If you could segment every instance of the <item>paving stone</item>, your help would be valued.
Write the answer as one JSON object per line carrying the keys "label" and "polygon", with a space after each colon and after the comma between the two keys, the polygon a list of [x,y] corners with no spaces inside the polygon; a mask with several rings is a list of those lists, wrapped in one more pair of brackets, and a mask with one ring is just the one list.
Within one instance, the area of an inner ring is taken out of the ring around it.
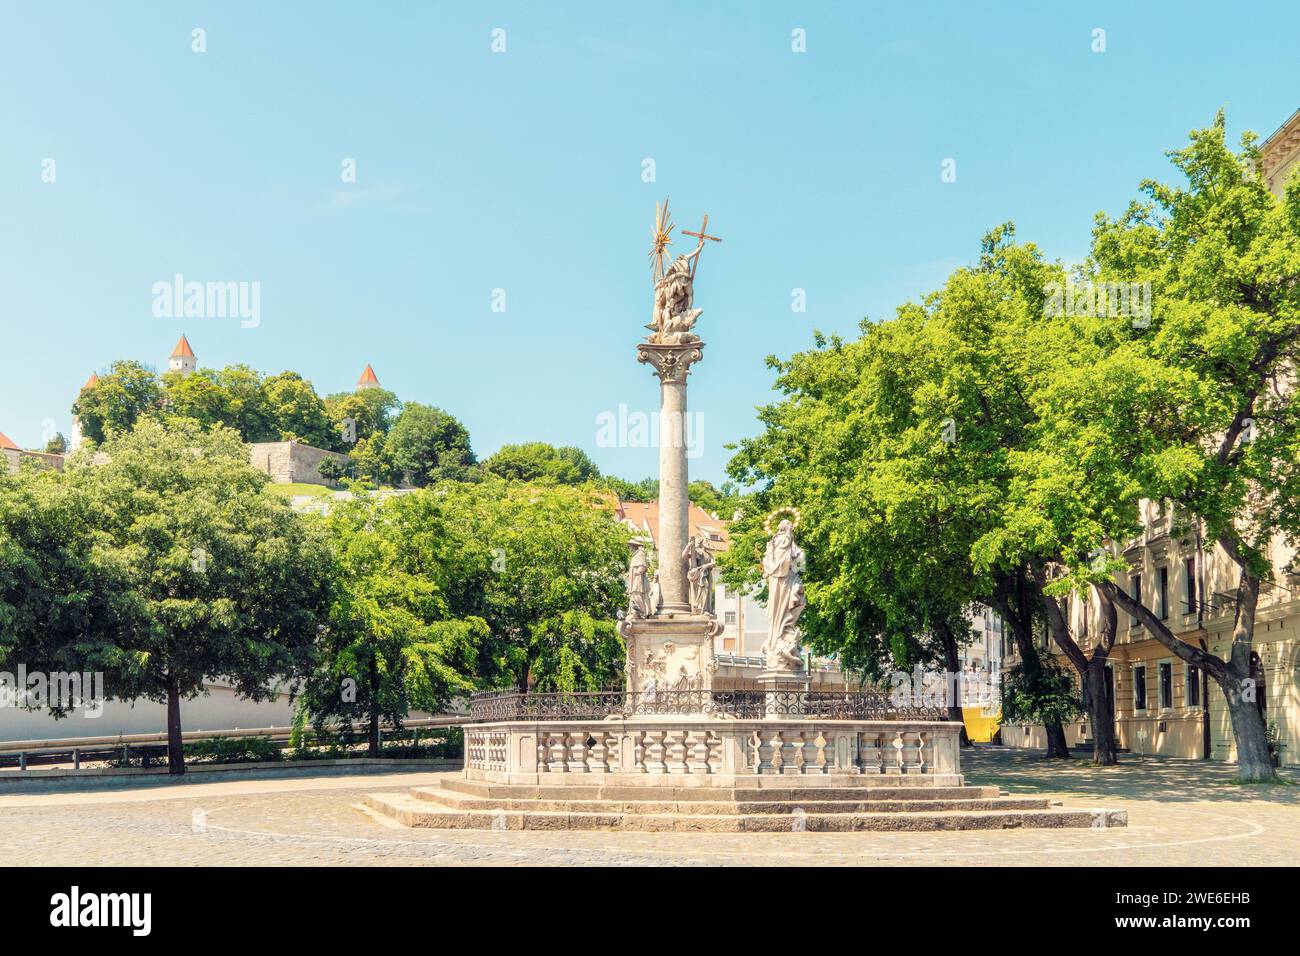
{"label": "paving stone", "polygon": [[1128,828],[913,831],[792,832],[788,816],[782,828],[758,832],[589,830],[547,831],[520,829],[522,814],[505,813],[505,830],[391,829],[354,807],[375,791],[402,798],[412,786],[436,786],[459,779],[453,774],[389,774],[341,777],[326,775],[275,780],[136,785],[77,793],[29,791],[0,795],[0,853],[9,865],[309,865],[332,866],[403,865],[511,865],[714,866],[718,865],[901,866],[916,865],[1169,866],[1220,865],[1293,866],[1300,861],[1300,786],[1244,786],[1234,783],[1234,767],[1199,761],[1126,757],[1117,768],[1091,768],[1084,759],[1048,762],[1027,752],[978,747],[961,755],[969,784],[1061,801],[1083,813],[1106,807],[1128,815]]}

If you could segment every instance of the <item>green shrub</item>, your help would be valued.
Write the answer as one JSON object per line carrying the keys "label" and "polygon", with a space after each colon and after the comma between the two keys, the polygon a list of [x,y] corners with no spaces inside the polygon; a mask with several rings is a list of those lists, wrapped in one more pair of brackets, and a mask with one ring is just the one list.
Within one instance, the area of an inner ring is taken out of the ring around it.
{"label": "green shrub", "polygon": [[283,760],[280,747],[268,737],[212,737],[184,744],[184,753],[187,761],[196,764],[216,764],[250,762],[273,762]]}

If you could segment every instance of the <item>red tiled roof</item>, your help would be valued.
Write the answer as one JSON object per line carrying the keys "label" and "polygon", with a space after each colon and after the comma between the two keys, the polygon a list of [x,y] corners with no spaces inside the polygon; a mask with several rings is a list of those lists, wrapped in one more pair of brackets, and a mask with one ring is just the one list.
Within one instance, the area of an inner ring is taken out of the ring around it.
{"label": "red tiled roof", "polygon": [[194,358],[195,356],[185,335],[182,334],[173,351],[170,357],[174,358],[177,357]]}
{"label": "red tiled roof", "polygon": [[4,434],[5,433],[0,432],[0,449],[21,451],[22,449]]}
{"label": "red tiled roof", "polygon": [[99,381],[97,373],[92,372],[92,373],[86,382],[83,386],[83,390],[95,386]]}
{"label": "red tiled roof", "polygon": [[367,364],[357,383],[359,385],[379,385],[379,381],[370,364]]}
{"label": "red tiled roof", "polygon": [[[690,536],[704,534],[709,540],[711,549],[717,551],[726,550],[729,546],[729,539],[724,521],[715,518],[698,505],[690,504],[688,511],[688,524]],[[616,517],[649,534],[657,546],[659,511],[658,502],[641,502],[619,501],[615,509]]]}

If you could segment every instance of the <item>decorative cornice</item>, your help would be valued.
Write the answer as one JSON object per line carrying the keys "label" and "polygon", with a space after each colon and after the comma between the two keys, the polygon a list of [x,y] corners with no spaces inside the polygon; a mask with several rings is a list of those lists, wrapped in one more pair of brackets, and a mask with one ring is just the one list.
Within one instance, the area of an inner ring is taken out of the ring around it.
{"label": "decorative cornice", "polygon": [[661,382],[679,384],[685,382],[692,364],[702,359],[703,342],[677,345],[665,345],[642,342],[638,344],[637,358],[638,362],[652,365]]}

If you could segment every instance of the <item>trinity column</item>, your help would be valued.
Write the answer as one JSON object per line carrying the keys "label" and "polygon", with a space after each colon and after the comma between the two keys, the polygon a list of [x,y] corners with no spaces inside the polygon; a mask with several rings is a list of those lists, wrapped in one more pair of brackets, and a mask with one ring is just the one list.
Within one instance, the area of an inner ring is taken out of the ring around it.
{"label": "trinity column", "polygon": [[619,628],[628,645],[627,690],[653,694],[660,690],[710,691],[715,668],[713,639],[722,629],[712,612],[713,560],[706,542],[692,540],[689,531],[688,469],[686,451],[687,378],[694,363],[701,361],[704,344],[692,329],[703,309],[693,308],[693,280],[705,242],[721,240],[707,233],[707,215],[699,232],[682,231],[698,240],[695,249],[664,266],[672,229],[666,201],[657,211],[650,256],[654,283],[654,306],[650,334],[637,348],[638,361],[652,366],[660,382],[659,519],[657,553],[657,588],[649,588],[647,565],[637,544],[628,575],[629,609]]}

